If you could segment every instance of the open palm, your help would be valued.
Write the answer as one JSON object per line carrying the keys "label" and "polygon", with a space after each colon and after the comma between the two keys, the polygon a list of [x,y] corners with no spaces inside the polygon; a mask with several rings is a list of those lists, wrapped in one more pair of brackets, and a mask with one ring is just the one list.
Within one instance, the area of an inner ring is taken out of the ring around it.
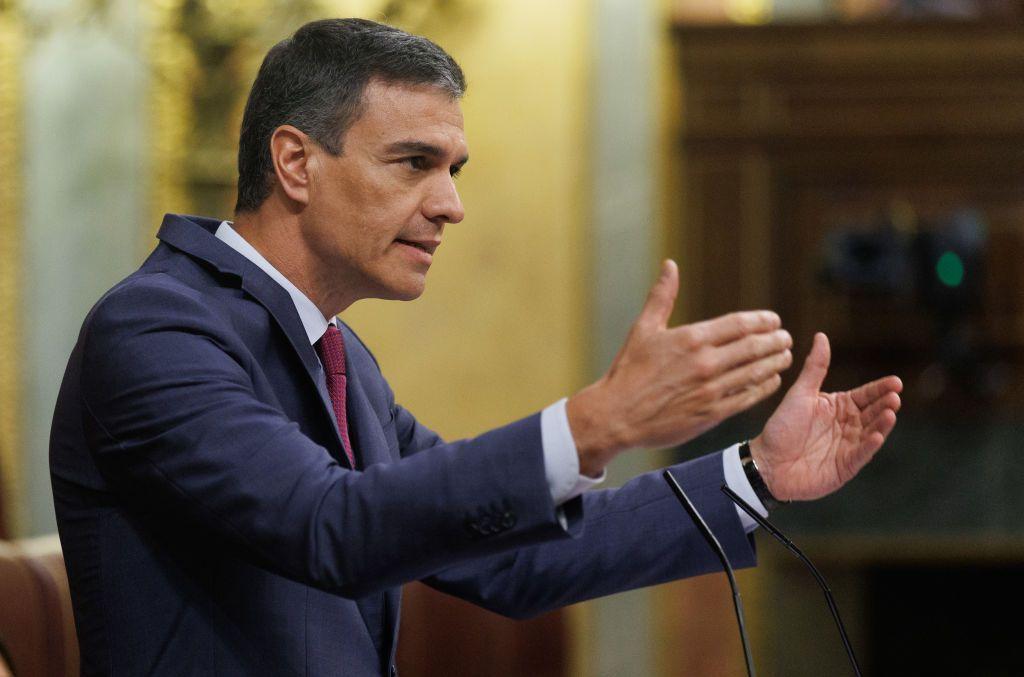
{"label": "open palm", "polygon": [[766,424],[761,434],[751,442],[751,452],[772,494],[780,500],[811,500],[834,492],[858,473],[881,447],[895,425],[902,387],[900,378],[889,376],[842,393],[822,393],[820,389],[828,370],[831,353],[827,337],[820,333],[815,335],[812,349],[797,380]]}

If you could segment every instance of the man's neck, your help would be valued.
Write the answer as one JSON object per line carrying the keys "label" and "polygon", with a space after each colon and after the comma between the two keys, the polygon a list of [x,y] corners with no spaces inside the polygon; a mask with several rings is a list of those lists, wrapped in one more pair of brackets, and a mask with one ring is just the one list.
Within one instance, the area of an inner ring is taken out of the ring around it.
{"label": "man's neck", "polygon": [[301,224],[294,214],[268,214],[261,211],[237,214],[233,223],[234,230],[265,258],[273,266],[313,302],[325,317],[334,317],[357,300],[338,292],[332,292],[337,286],[337,281],[315,273],[323,268],[302,245]]}

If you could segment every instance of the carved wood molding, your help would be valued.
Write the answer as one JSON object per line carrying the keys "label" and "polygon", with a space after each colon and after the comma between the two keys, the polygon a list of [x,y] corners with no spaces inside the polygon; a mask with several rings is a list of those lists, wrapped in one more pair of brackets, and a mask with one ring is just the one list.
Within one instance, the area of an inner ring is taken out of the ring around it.
{"label": "carved wood molding", "polygon": [[[151,80],[146,110],[149,120],[149,214],[145,227],[148,233],[155,233],[165,212],[170,211],[188,213],[191,209],[186,178],[189,142],[193,124],[193,107],[190,102],[197,72],[195,58],[188,40],[180,29],[183,0],[147,0],[144,10],[148,38],[145,42],[145,55],[150,65]],[[148,238],[143,238],[143,247],[148,251],[153,242]]]}
{"label": "carved wood molding", "polygon": [[21,353],[19,284],[20,280],[21,224],[20,200],[21,192],[21,63],[24,40],[24,27],[13,3],[0,3],[0,308],[4,309],[0,321],[0,537],[8,536],[20,520],[21,473],[20,374],[18,357]]}
{"label": "carved wood molding", "polygon": [[909,24],[856,24],[697,28],[677,28],[676,33],[685,82],[684,134],[689,142],[781,140],[790,143],[892,137],[961,137],[1015,135],[1024,131],[1024,40],[1020,24],[924,22]]}

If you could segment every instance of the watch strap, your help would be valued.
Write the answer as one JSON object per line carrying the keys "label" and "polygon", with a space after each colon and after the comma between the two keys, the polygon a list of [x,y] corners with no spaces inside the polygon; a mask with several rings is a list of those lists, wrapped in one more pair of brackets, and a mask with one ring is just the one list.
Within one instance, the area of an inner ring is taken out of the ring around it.
{"label": "watch strap", "polygon": [[767,510],[771,511],[786,502],[777,499],[768,488],[753,458],[748,440],[739,445],[739,459],[746,478],[753,489],[755,494]]}

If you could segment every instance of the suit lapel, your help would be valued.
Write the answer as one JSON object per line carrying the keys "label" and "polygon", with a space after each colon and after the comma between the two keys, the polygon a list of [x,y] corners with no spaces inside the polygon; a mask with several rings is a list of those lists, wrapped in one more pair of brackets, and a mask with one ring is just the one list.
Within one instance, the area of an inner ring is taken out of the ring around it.
{"label": "suit lapel", "polygon": [[[293,302],[287,291],[257,266],[216,237],[214,233],[220,221],[199,217],[189,217],[167,214],[157,236],[163,242],[214,267],[219,271],[239,279],[241,289],[262,305],[274,319],[303,365],[308,383],[318,392],[323,412],[330,421],[336,450],[342,450],[343,446],[329,397],[322,385],[324,380],[322,368],[314,349],[311,345]],[[334,453],[334,457],[347,466],[348,462],[344,453]]]}
{"label": "suit lapel", "polygon": [[[370,402],[362,381],[364,377],[354,365],[352,358],[353,352],[350,348],[346,353],[346,365],[348,377],[347,390],[347,411],[351,437],[358,461],[364,469],[376,464],[398,460],[390,458],[381,420]],[[392,661],[395,643],[394,635],[397,629],[400,600],[400,588],[395,588],[357,600],[357,606],[372,636],[379,639],[382,645],[377,647],[383,657]],[[350,347],[357,345],[358,340],[346,326],[342,325],[346,345]],[[379,625],[376,633],[370,625]]]}
{"label": "suit lapel", "polygon": [[[350,435],[360,463],[365,468],[377,463],[391,461],[387,454],[388,447],[383,431],[383,425],[368,399],[358,369],[354,368],[351,350],[347,350],[346,360],[347,368],[347,411]],[[357,340],[345,326],[344,335],[347,346],[355,346]]]}

